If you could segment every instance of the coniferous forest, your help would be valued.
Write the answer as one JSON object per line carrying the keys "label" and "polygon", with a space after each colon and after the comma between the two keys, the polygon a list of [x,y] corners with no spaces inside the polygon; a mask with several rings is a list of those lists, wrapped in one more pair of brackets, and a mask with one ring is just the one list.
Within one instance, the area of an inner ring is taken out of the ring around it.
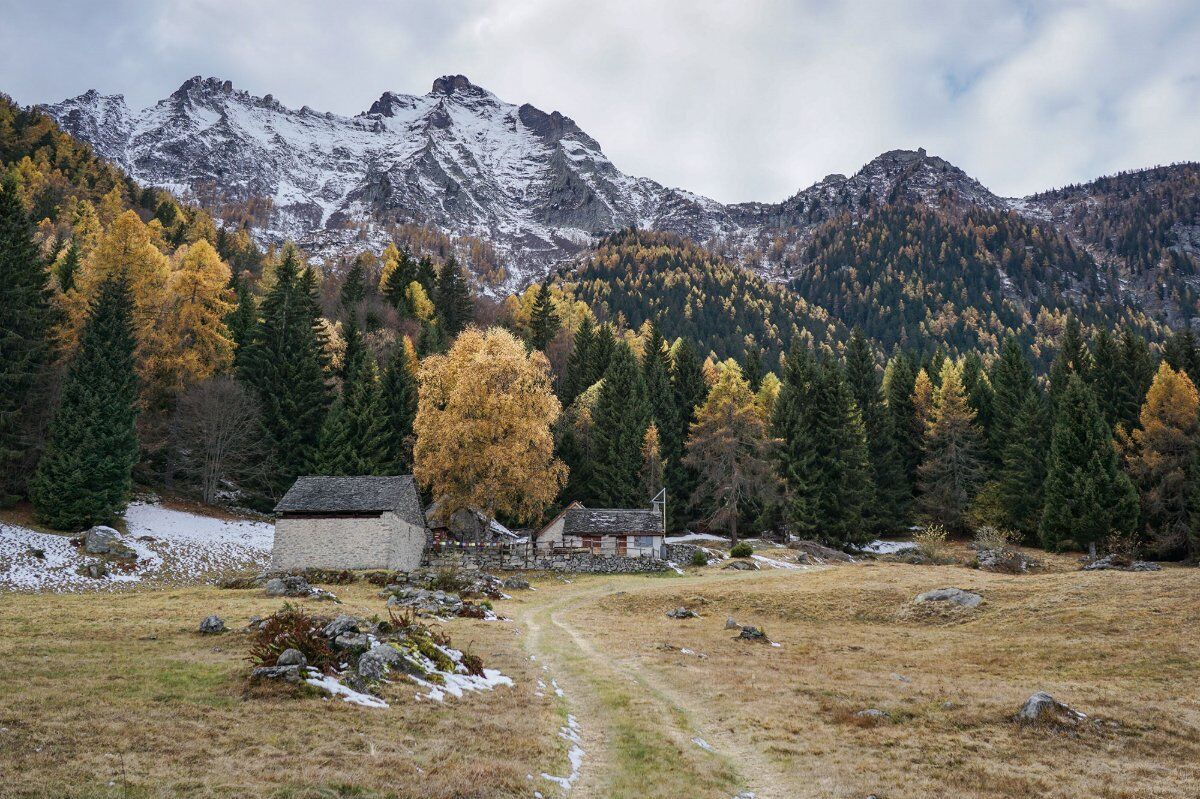
{"label": "coniferous forest", "polygon": [[[854,544],[924,523],[962,532],[990,525],[1052,550],[1139,545],[1164,557],[1195,560],[1200,553],[1200,425],[1197,421],[1200,351],[1187,323],[1171,328],[1123,305],[1090,254],[1051,229],[993,211],[943,211],[897,202],[821,226],[805,246],[805,267],[774,283],[681,236],[630,230],[613,233],[572,267],[499,301],[481,290],[468,252],[408,234],[385,248],[318,262],[291,244],[261,248],[236,213],[216,220],[199,207],[129,180],[39,113],[0,102],[0,501],[30,502],[41,523],[72,531],[119,517],[135,484],[194,494],[202,500],[270,507],[300,474],[416,474],[426,487],[516,523],[534,524],[571,499],[595,507],[640,507],[666,488],[672,529],[699,527],[737,534],[783,530],[836,545]],[[1165,230],[1188,203],[1153,203],[1172,189],[1153,183],[1146,200],[1106,203],[1072,220],[1083,238],[1143,267],[1175,256],[1183,275],[1195,272],[1189,256],[1172,253]],[[1128,177],[1116,177],[1113,196],[1131,192]],[[462,455],[487,451],[488,470]]]}

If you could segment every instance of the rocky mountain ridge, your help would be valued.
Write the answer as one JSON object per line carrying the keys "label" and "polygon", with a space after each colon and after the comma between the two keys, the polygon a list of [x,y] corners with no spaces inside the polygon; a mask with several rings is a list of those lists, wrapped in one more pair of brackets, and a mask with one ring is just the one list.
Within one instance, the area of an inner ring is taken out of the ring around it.
{"label": "rocky mountain ridge", "polygon": [[[1183,195],[1181,213],[1140,222],[1149,211],[1138,206],[1139,191],[1180,199],[1161,190],[1162,180],[1108,185],[1108,179],[1019,199],[998,197],[967,173],[925,150],[894,150],[876,157],[851,177],[833,174],[781,202],[727,204],[624,173],[605,156],[598,142],[566,115],[508,103],[459,74],[438,78],[425,96],[385,92],[364,112],[351,118],[304,108],[289,110],[270,95],[254,97],[226,80],[192,77],[170,96],[141,111],[131,111],[121,96],[94,92],[43,107],[66,130],[139,179],[209,205],[265,204],[257,234],[266,241],[293,239],[316,255],[383,247],[397,224],[426,225],[454,236],[478,237],[495,249],[506,268],[499,294],[519,288],[581,252],[612,231],[630,227],[673,232],[708,246],[774,279],[790,279],[807,268],[806,251],[821,228],[849,222],[885,205],[910,204],[959,215],[1011,212],[1077,239],[1106,271],[1101,280],[1168,315],[1181,313],[1181,299],[1166,296],[1195,290],[1188,267],[1200,242],[1195,164],[1162,167],[1171,186]],[[1130,256],[1145,236],[1152,256]],[[1088,215],[1103,206],[1108,221],[1102,224]],[[1112,216],[1130,217],[1115,234]]]}

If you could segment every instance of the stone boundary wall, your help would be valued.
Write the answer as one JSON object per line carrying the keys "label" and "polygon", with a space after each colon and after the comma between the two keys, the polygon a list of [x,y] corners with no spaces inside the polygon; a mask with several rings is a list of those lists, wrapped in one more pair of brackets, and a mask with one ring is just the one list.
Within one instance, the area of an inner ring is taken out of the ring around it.
{"label": "stone boundary wall", "polygon": [[666,544],[668,560],[679,565],[689,565],[691,564],[696,552],[703,551],[703,548],[697,545],[685,543]]}
{"label": "stone boundary wall", "polygon": [[426,552],[421,566],[434,569],[450,569],[477,568],[486,570],[513,571],[525,570],[585,573],[638,573],[666,571],[669,567],[666,561],[657,558],[605,555],[587,553],[549,554],[529,556],[501,551],[475,551],[445,550],[441,552]]}

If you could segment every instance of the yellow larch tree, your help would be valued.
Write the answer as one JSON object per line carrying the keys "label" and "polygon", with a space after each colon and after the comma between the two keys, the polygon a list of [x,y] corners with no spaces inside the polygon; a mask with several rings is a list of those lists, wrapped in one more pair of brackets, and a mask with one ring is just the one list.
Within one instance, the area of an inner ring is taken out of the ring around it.
{"label": "yellow larch tree", "polygon": [[424,358],[419,369],[418,409],[415,421],[414,474],[447,514],[474,507],[490,517],[500,513],[526,521],[536,519],[554,499],[567,478],[567,467],[555,457],[551,428],[562,409],[552,389],[548,360],[538,350],[528,354],[523,343],[508,330],[469,328],[458,336],[448,353]]}
{"label": "yellow larch tree", "polygon": [[935,388],[926,370],[922,368],[917,372],[912,396],[916,420],[920,430],[925,430],[933,412]]}
{"label": "yellow larch tree", "polygon": [[1127,457],[1128,470],[1140,493],[1143,513],[1154,544],[1163,554],[1175,554],[1181,550],[1193,559],[1200,555],[1200,470],[1197,465],[1197,457],[1200,453],[1200,397],[1195,386],[1184,371],[1175,371],[1164,361],[1155,375],[1139,414],[1139,426],[1130,433]]}
{"label": "yellow larch tree", "polygon": [[144,368],[148,382],[147,387],[159,401],[178,396],[186,387],[204,381],[232,364],[234,344],[224,320],[234,309],[234,295],[230,288],[231,270],[207,241],[202,239],[193,244],[181,246],[172,258],[172,269],[160,316],[147,347]]}

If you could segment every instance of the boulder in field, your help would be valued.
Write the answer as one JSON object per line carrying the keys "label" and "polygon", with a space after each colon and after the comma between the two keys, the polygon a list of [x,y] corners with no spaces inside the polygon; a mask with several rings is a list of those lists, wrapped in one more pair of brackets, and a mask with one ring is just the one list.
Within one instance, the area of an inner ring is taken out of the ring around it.
{"label": "boulder in field", "polygon": [[944,602],[970,608],[976,608],[983,600],[982,595],[956,588],[941,588],[920,594],[915,598],[914,603],[921,604],[935,602]]}
{"label": "boulder in field", "polygon": [[226,627],[224,622],[219,616],[213,615],[209,615],[200,622],[199,629],[199,633],[207,635],[219,634],[226,631]]}
{"label": "boulder in field", "polygon": [[108,526],[98,525],[87,530],[83,535],[84,551],[89,554],[106,556],[122,560],[137,560],[137,552],[123,543],[121,535],[118,531]]}
{"label": "boulder in field", "polygon": [[276,666],[296,666],[300,668],[307,666],[307,657],[300,651],[293,648],[288,648],[278,656]]}
{"label": "boulder in field", "polygon": [[256,667],[251,671],[251,682],[266,681],[281,681],[298,684],[301,680],[301,667],[297,665],[280,665],[265,667]]}
{"label": "boulder in field", "polygon": [[1038,692],[1030,696],[1026,701],[1018,713],[1016,718],[1020,722],[1028,724],[1050,724],[1058,726],[1075,726],[1087,718],[1085,714],[1079,712],[1056,700],[1048,692]]}

